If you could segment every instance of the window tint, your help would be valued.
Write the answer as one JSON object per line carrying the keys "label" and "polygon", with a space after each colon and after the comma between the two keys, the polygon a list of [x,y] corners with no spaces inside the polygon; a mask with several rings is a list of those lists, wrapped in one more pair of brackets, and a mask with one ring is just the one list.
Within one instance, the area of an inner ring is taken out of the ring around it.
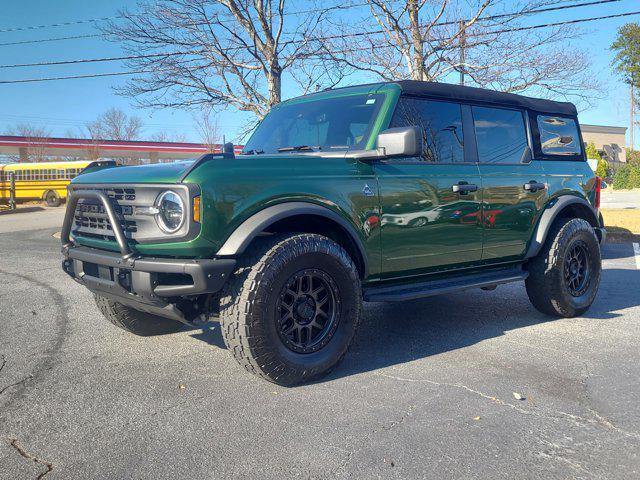
{"label": "window tint", "polygon": [[525,150],[528,145],[523,113],[521,111],[473,106],[473,113],[477,142],[479,163],[521,163]]}
{"label": "window tint", "polygon": [[537,115],[537,123],[540,136],[541,150],[544,155],[581,155],[581,150],[579,136],[577,126],[574,120],[570,118],[551,116]]}
{"label": "window tint", "polygon": [[450,163],[464,161],[463,130],[461,108],[460,104],[454,103],[401,97],[391,123],[391,127],[418,126],[423,130],[423,153],[422,158],[425,162]]}

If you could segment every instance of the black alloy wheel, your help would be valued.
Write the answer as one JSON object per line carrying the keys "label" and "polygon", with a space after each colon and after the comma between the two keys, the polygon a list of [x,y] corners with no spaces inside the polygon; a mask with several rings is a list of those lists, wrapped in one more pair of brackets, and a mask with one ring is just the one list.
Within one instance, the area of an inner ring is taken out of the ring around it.
{"label": "black alloy wheel", "polygon": [[291,276],[282,289],[276,306],[277,324],[278,333],[285,346],[296,353],[310,353],[318,351],[330,341],[338,326],[339,320],[339,308],[340,298],[338,289],[334,281],[323,271],[316,269],[305,269]]}
{"label": "black alloy wheel", "polygon": [[570,294],[575,297],[581,296],[587,289],[591,280],[590,271],[590,266],[591,260],[589,255],[589,251],[585,243],[581,241],[577,241],[568,249],[565,255],[564,268],[564,277],[567,288]]}

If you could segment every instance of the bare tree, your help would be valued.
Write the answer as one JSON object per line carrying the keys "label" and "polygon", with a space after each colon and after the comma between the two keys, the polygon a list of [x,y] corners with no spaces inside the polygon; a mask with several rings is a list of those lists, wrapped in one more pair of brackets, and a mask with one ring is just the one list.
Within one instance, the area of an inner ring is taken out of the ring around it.
{"label": "bare tree", "polygon": [[182,143],[186,141],[185,135],[181,133],[170,133],[164,130],[162,130],[150,136],[150,141],[161,142],[173,142]]}
{"label": "bare tree", "polygon": [[194,122],[202,143],[206,146],[209,152],[213,153],[216,151],[216,147],[222,140],[219,136],[219,131],[217,119],[213,116],[213,112],[209,108],[195,114],[194,115]]}
{"label": "bare tree", "polygon": [[[129,116],[121,110],[116,108],[110,108],[102,114],[94,121],[86,124],[86,131],[87,135],[91,140],[91,144],[87,150],[87,157],[92,160],[96,160],[102,158],[102,153],[100,149],[100,141],[105,140],[128,141],[138,140],[143,125],[141,119],[135,116]],[[134,163],[129,158],[116,158],[124,163]]]}
{"label": "bare tree", "polygon": [[135,116],[129,116],[121,110],[116,108],[111,108],[102,114],[94,121],[87,124],[86,127],[90,137],[95,140],[101,139],[123,141],[131,141],[139,138],[142,127],[142,122],[140,118]]}
{"label": "bare tree", "polygon": [[[132,71],[143,72],[135,77],[119,92],[136,98],[140,105],[157,108],[171,107],[192,108],[204,105],[223,108],[228,106],[252,113],[260,120],[270,108],[282,100],[282,84],[285,77],[296,81],[296,77],[289,74],[303,65],[312,52],[313,42],[325,17],[325,11],[320,8],[309,8],[304,12],[287,12],[287,0],[148,0],[141,3],[135,13],[121,11],[122,21],[110,24],[105,30],[110,38],[121,43],[127,52],[137,57],[127,61]],[[310,84],[335,84],[334,71],[330,77],[325,70],[315,70]],[[292,30],[285,34],[285,17]]]}
{"label": "bare tree", "polygon": [[571,28],[564,27],[527,30],[519,30],[528,10],[543,8],[556,2],[545,0],[520,2],[499,0],[367,0],[370,18],[377,24],[354,36],[354,22],[338,24],[341,35],[335,35],[323,40],[323,52],[330,60],[344,63],[356,70],[369,73],[386,80],[411,79],[427,81],[457,81],[461,78],[474,85],[513,93],[538,89],[548,96],[575,96],[587,99],[597,90],[597,83],[584,66],[589,64],[585,55],[571,46],[571,41],[579,36],[579,32]]}
{"label": "bare tree", "polygon": [[46,153],[45,143],[51,136],[50,131],[45,128],[27,124],[21,123],[7,130],[7,135],[25,137],[27,145],[21,148],[19,154],[16,158],[11,157],[13,161],[28,162],[40,162],[49,161],[50,159]]}

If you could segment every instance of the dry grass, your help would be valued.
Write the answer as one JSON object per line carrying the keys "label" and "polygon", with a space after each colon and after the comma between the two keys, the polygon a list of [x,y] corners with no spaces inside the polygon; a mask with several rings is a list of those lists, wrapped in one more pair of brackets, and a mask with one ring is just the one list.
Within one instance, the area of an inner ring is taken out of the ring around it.
{"label": "dry grass", "polygon": [[627,233],[640,234],[640,209],[600,209],[604,219],[605,226],[608,232],[615,233]]}

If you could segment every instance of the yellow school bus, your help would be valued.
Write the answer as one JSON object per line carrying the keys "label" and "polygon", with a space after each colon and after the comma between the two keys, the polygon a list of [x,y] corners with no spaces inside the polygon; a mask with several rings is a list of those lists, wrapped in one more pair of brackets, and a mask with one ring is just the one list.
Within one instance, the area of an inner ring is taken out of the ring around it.
{"label": "yellow school bus", "polygon": [[49,206],[59,206],[67,195],[67,184],[92,162],[88,161],[64,161],[62,162],[18,163],[0,164],[0,202],[9,202],[10,196],[10,173],[14,172],[15,186],[15,202],[38,200],[42,200]]}

